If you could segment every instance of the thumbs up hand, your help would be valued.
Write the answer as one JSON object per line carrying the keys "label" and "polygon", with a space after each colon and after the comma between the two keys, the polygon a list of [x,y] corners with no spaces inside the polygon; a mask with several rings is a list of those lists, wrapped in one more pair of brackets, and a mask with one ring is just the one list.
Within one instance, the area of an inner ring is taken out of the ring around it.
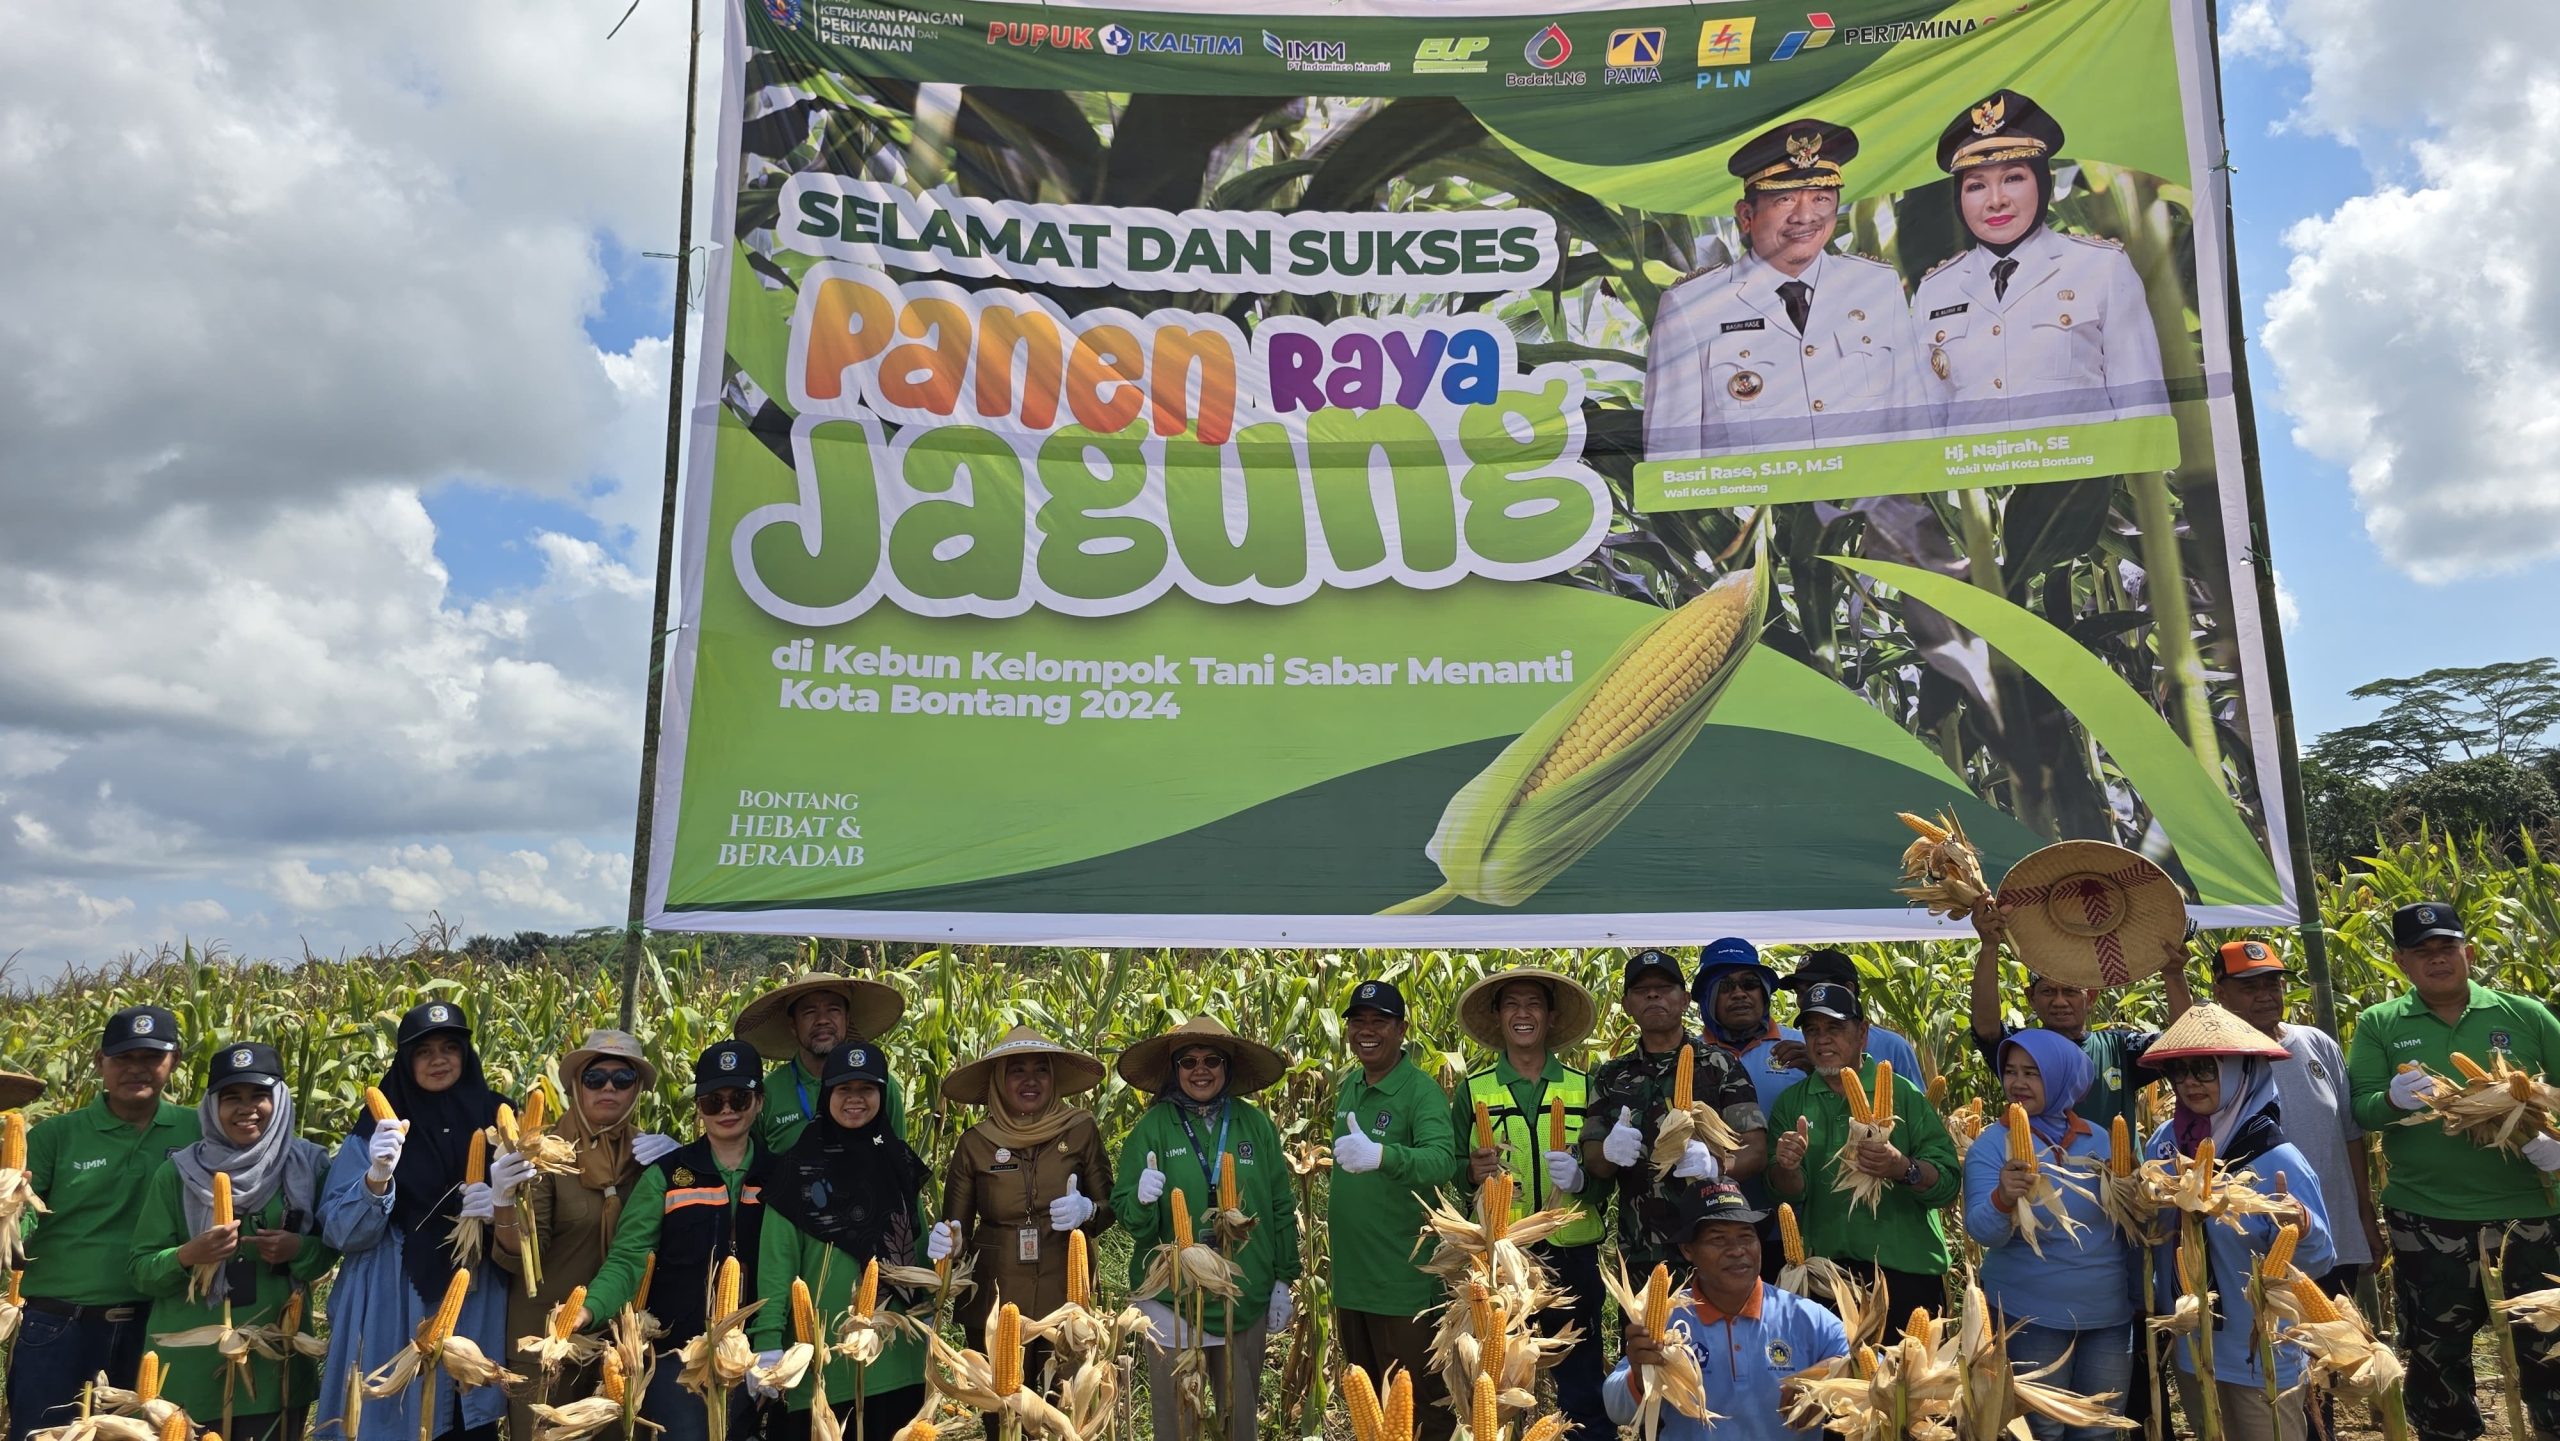
{"label": "thumbs up hand", "polygon": [[1383,1145],[1367,1136],[1361,1128],[1357,1115],[1345,1112],[1347,1133],[1336,1140],[1332,1149],[1338,1170],[1354,1173],[1363,1173],[1377,1170],[1383,1159]]}
{"label": "thumbs up hand", "polygon": [[1095,1214],[1097,1207],[1092,1200],[1082,1195],[1080,1188],[1080,1178],[1071,1174],[1067,1193],[1051,1202],[1048,1208],[1051,1228],[1055,1232],[1067,1232],[1079,1229]]}
{"label": "thumbs up hand", "polygon": [[1800,1116],[1793,1130],[1780,1133],[1773,1147],[1772,1163],[1776,1168],[1793,1171],[1801,1169],[1809,1147],[1809,1119]]}
{"label": "thumbs up hand", "polygon": [[1146,1164],[1137,1181],[1136,1196],[1141,1204],[1152,1205],[1161,1200],[1168,1180],[1159,1167],[1156,1152],[1150,1151],[1146,1158]]}
{"label": "thumbs up hand", "polygon": [[1642,1152],[1642,1138],[1640,1130],[1633,1124],[1631,1107],[1622,1106],[1617,1120],[1603,1140],[1602,1156],[1613,1165],[1623,1169],[1637,1165]]}

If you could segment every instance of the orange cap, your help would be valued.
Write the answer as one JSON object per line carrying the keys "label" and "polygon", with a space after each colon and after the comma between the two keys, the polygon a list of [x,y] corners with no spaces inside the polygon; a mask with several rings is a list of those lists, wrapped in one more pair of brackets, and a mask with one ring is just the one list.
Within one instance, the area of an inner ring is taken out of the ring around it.
{"label": "orange cap", "polygon": [[2281,973],[2284,969],[2282,961],[2274,947],[2261,941],[2244,939],[2225,943],[2217,949],[2217,975],[2235,977],[2273,971]]}

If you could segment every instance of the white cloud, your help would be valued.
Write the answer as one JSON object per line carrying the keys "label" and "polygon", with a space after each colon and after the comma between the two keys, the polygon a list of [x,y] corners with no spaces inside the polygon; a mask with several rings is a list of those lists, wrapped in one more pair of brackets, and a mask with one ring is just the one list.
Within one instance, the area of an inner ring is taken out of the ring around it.
{"label": "white cloud", "polygon": [[2281,571],[2273,575],[2273,586],[2277,618],[2282,632],[2289,637],[2300,627],[2301,611],[2299,603],[2293,592],[2286,585]]}
{"label": "white cloud", "polygon": [[2406,8],[2368,0],[2288,0],[2275,18],[2303,54],[2311,82],[2297,120],[2357,144],[2382,182],[2372,191],[2290,229],[2287,285],[2269,300],[2264,337],[2300,447],[2345,468],[2371,538],[2390,563],[2426,582],[2519,567],[2560,553],[2560,478],[2545,463],[2560,435],[2560,179],[2560,8],[2535,0],[2473,5],[2464,15],[2465,45],[2378,46],[2371,39],[2407,22]]}
{"label": "white cloud", "polygon": [[2241,0],[2224,14],[2220,40],[2221,50],[2226,59],[2245,58],[2267,60],[2287,58],[2296,52],[2294,42],[2281,23],[2270,0]]}

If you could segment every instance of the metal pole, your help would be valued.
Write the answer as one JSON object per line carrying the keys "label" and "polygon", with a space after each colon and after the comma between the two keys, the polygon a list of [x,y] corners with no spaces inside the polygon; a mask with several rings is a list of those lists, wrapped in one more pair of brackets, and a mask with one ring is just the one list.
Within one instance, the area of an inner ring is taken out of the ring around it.
{"label": "metal pole", "polygon": [[676,541],[678,487],[685,417],[687,334],[692,246],[693,187],[700,30],[700,0],[691,0],[688,27],[688,54],[678,236],[671,324],[672,338],[664,472],[661,499],[630,893],[622,957],[618,1027],[627,1032],[635,1029],[637,983],[645,952],[644,925],[653,840],[653,808],[657,771],[673,552]]}

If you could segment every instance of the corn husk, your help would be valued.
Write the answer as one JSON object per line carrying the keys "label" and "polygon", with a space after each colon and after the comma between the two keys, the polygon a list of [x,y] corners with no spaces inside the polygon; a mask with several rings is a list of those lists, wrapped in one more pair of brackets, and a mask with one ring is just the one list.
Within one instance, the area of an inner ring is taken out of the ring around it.
{"label": "corn husk", "polygon": [[2315,1386],[2378,1409],[2398,1410],[2405,1372],[2389,1346],[2381,1343],[2350,1296],[2321,1297],[2328,1319],[2311,1319],[2294,1281],[2316,1287],[2296,1270],[2283,1285],[2270,1285],[2265,1292],[2269,1309],[2283,1322],[2278,1337],[2301,1350],[2309,1366],[2308,1381]]}
{"label": "corn husk", "polygon": [[1667,1173],[1678,1164],[1691,1140],[1701,1141],[1724,1163],[1730,1161],[1742,1144],[1737,1135],[1711,1105],[1696,1103],[1684,1109],[1666,1108],[1651,1156],[1652,1165],[1658,1171]]}
{"label": "corn husk", "polygon": [[[1662,1408],[1667,1405],[1693,1420],[1708,1425],[1724,1418],[1709,1410],[1702,1374],[1688,1345],[1688,1326],[1675,1315],[1658,1338],[1666,1362],[1641,1368],[1643,1393],[1634,1422],[1638,1434],[1646,1441],[1654,1441],[1660,1429]],[[1621,1257],[1601,1278],[1624,1316],[1643,1317],[1647,1310],[1645,1299],[1629,1279]]]}
{"label": "corn husk", "polygon": [[2077,1177],[2079,1173],[2061,1163],[2065,1158],[2047,1158],[2030,1140],[2037,1157],[2037,1177],[2010,1216],[2017,1235],[2040,1258],[2044,1257],[2040,1238],[2048,1228],[2057,1228],[2068,1238],[2076,1239],[2087,1228],[2069,1214],[2065,1192],[2088,1202],[2097,1199],[2090,1187]]}
{"label": "corn husk", "polygon": [[23,1167],[0,1168],[0,1269],[15,1270],[22,1268],[26,1257],[24,1235],[34,1215],[49,1214],[49,1208],[34,1190],[31,1173]]}
{"label": "corn husk", "polygon": [[[2498,1303],[2498,1308],[2512,1323],[2526,1326],[2545,1335],[2560,1331],[2560,1275],[2546,1274],[2546,1279],[2555,1282],[2554,1287],[2519,1294]],[[2560,1357],[2560,1343],[2556,1343],[2550,1357]]]}
{"label": "corn husk", "polygon": [[1581,1337],[1578,1328],[1567,1326],[1554,1336],[1542,1336],[1530,1322],[1536,1311],[1565,1300],[1562,1292],[1547,1288],[1488,1287],[1481,1279],[1469,1280],[1442,1310],[1429,1355],[1453,1398],[1471,1395],[1475,1377],[1488,1374],[1496,1381],[1498,1402],[1504,1408],[1518,1410],[1536,1406],[1537,1375],[1561,1362]]}
{"label": "corn husk", "polygon": [[1969,918],[1990,892],[1981,870],[1979,852],[1971,843],[1954,811],[1948,808],[1931,821],[1909,813],[1898,813],[1898,819],[1918,836],[1905,850],[1901,859],[1902,880],[1908,882],[1896,892],[1925,907],[1930,914],[1959,920]]}
{"label": "corn husk", "polygon": [[1989,1123],[1984,1103],[1980,1097],[1973,1097],[1951,1111],[1945,1113],[1946,1124],[1959,1154],[1965,1153]]}
{"label": "corn husk", "polygon": [[23,1319],[22,1272],[12,1271],[8,1273],[5,1292],[0,1292],[0,1347],[4,1347],[16,1335]]}
{"label": "corn husk", "polygon": [[1861,1206],[1875,1214],[1894,1183],[1893,1178],[1867,1174],[1859,1168],[1854,1157],[1868,1140],[1889,1141],[1899,1117],[1886,1107],[1892,1095],[1890,1077],[1879,1067],[1876,1100],[1869,1102],[1863,1092],[1864,1084],[1854,1070],[1844,1069],[1837,1078],[1844,1094],[1855,1092],[1846,1137],[1833,1162],[1833,1191],[1850,1194],[1852,1211]]}
{"label": "corn husk", "polygon": [[1535,1292],[1546,1284],[1547,1272],[1527,1249],[1573,1221],[1575,1212],[1556,1207],[1515,1218],[1508,1216],[1509,1202],[1496,1197],[1498,1204],[1488,1206],[1485,1191],[1478,1190],[1476,1216],[1471,1217],[1441,1203],[1426,1210],[1422,1236],[1437,1247],[1422,1267],[1455,1287],[1472,1276],[1486,1278],[1491,1284]]}
{"label": "corn husk", "polygon": [[2529,1140],[2560,1131],[2560,1089],[2513,1065],[2501,1054],[2493,1053],[2486,1068],[2456,1053],[2457,1077],[2426,1071],[2436,1084],[2433,1093],[2424,1098],[2424,1109],[2397,1121],[2404,1126],[2437,1123],[2449,1134],[2461,1136],[2480,1146],[2514,1154]]}
{"label": "corn husk", "polygon": [[1026,1434],[1049,1437],[1057,1441],[1089,1441],[1070,1416],[1027,1384],[1006,1392],[998,1389],[996,1364],[981,1352],[956,1347],[937,1334],[928,1336],[929,1361],[928,1383],[941,1395],[1018,1427]]}
{"label": "corn husk", "polygon": [[[528,1379],[491,1361],[472,1340],[457,1333],[436,1344],[431,1364],[439,1365],[464,1389],[493,1385],[520,1386]],[[389,1361],[364,1378],[365,1393],[376,1400],[391,1396],[410,1386],[419,1376],[422,1366],[431,1362],[418,1344],[401,1347]],[[418,1327],[421,1341],[432,1324],[432,1317]]]}
{"label": "corn husk", "polygon": [[1964,1312],[1956,1343],[1956,1360],[1963,1376],[1954,1428],[1962,1441],[1994,1441],[2005,1434],[2014,1441],[2034,1441],[2027,1417],[2041,1417],[2067,1427],[2133,1429],[2138,1425],[2108,1406],[2116,1392],[2085,1396],[2042,1381],[2069,1361],[2067,1355],[2043,1367],[2022,1373],[2012,1367],[2004,1347],[2019,1326],[2000,1327],[1977,1283],[1968,1281]]}

